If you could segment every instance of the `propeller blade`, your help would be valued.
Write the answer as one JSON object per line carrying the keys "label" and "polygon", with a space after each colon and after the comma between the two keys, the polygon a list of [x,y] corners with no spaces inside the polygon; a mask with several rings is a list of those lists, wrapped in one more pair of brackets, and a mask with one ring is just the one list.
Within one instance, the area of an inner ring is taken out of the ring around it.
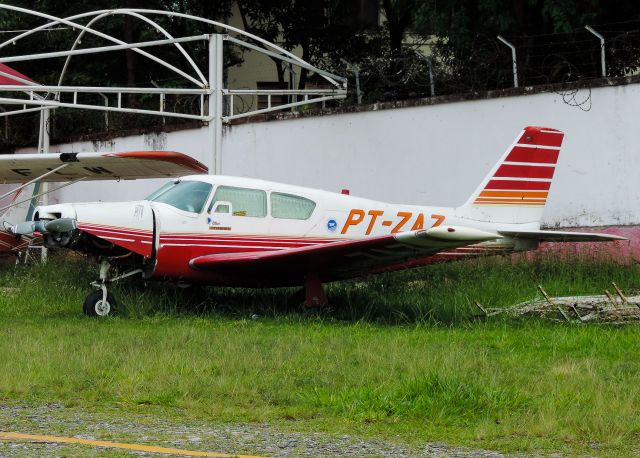
{"label": "propeller blade", "polygon": [[61,233],[73,231],[77,228],[76,220],[71,218],[61,218],[53,220],[44,222],[44,231],[40,232],[57,233]]}
{"label": "propeller blade", "polygon": [[8,231],[16,235],[31,235],[36,229],[36,222],[32,221],[24,221],[26,222],[19,223],[9,227]]}
{"label": "propeller blade", "polygon": [[26,221],[12,226],[6,227],[8,231],[16,235],[30,235],[35,232],[46,233],[63,233],[75,230],[77,227],[75,219],[67,218],[62,218],[48,221],[44,220],[34,221]]}

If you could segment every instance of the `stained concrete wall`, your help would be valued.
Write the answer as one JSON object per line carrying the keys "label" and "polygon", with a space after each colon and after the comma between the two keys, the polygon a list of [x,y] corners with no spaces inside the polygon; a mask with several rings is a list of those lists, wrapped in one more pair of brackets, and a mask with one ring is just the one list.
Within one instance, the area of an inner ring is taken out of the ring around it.
{"label": "stained concrete wall", "polygon": [[[540,125],[562,129],[566,135],[543,224],[553,227],[573,227],[640,224],[640,188],[637,184],[640,168],[640,136],[638,132],[638,110],[640,106],[640,83],[580,90],[574,96],[553,92],[391,109],[376,110],[236,125],[224,127],[222,173],[273,180],[337,191],[347,187],[352,194],[376,199],[416,204],[455,205],[463,202],[525,125]],[[117,138],[107,142],[86,142],[51,146],[51,151],[105,151],[151,149],[177,150],[194,156],[203,162],[210,162],[207,129],[201,129]],[[135,182],[107,183],[78,183],[53,195],[51,201],[125,200],[146,195],[158,186],[159,180],[140,180]],[[580,107],[572,106],[583,101]]]}

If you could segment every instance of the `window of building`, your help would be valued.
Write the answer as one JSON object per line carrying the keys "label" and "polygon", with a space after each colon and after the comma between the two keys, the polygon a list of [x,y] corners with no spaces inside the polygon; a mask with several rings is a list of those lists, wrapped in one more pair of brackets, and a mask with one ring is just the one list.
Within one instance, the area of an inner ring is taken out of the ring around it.
{"label": "window of building", "polygon": [[216,212],[221,213],[227,213],[231,211],[234,216],[265,217],[267,213],[267,201],[266,192],[262,190],[225,186],[219,186],[216,191],[209,211],[211,211],[217,202],[227,202],[232,205],[230,210],[226,205],[220,205],[216,208]]}
{"label": "window of building", "polygon": [[309,219],[313,212],[316,206],[316,203],[306,198],[294,195],[274,192],[271,195],[271,215],[275,218],[280,218],[304,220]]}
{"label": "window of building", "polygon": [[185,211],[197,213],[201,212],[212,189],[212,184],[200,181],[173,181],[165,185],[145,199],[150,201],[164,203]]}

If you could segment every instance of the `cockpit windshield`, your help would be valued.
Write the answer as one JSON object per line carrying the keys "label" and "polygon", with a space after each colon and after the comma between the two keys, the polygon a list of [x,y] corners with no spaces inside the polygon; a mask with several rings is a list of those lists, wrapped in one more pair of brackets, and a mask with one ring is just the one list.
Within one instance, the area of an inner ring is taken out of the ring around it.
{"label": "cockpit windshield", "polygon": [[188,212],[200,213],[202,210],[213,187],[211,184],[200,181],[174,181],[168,183],[147,197],[145,200],[156,202],[164,203]]}

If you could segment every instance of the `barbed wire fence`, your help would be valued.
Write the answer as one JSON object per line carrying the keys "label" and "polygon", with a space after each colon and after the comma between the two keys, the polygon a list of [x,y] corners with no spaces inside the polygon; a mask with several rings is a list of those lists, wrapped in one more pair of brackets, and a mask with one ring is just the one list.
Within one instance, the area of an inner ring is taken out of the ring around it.
{"label": "barbed wire fence", "polygon": [[[560,85],[562,89],[555,89],[565,103],[587,111],[592,108],[591,82],[604,77],[619,77],[637,74],[640,67],[640,21],[630,21],[625,23],[603,24],[570,32],[522,37],[502,37],[508,45],[495,36],[477,36],[463,53],[444,40],[408,45],[399,53],[386,53],[365,59],[358,63],[358,80],[356,85],[356,75],[347,67],[343,71],[350,75],[352,92],[350,102],[355,104],[358,98],[364,103],[396,100],[406,98],[451,95],[511,88],[515,85],[522,86]],[[352,94],[355,86],[360,86],[360,94]]]}
{"label": "barbed wire fence", "polygon": [[[559,95],[564,103],[586,112],[592,109],[591,87],[595,81],[604,77],[619,77],[637,74],[640,68],[640,20],[596,25],[570,32],[527,36],[502,36],[477,35],[462,52],[455,48],[451,40],[427,39],[414,40],[399,52],[384,51],[364,58],[357,62],[327,62],[327,66],[349,76],[350,96],[341,104],[354,105],[429,97],[448,96],[506,89],[516,86],[547,86]],[[139,129],[166,129],[185,122],[179,119],[116,113],[87,112],[61,108],[54,110],[48,127],[53,142],[62,142],[83,137],[108,137],[114,133]],[[33,144],[37,127],[37,118],[28,114],[0,122],[0,151]],[[194,114],[201,110],[199,97],[191,96],[170,96],[163,102],[180,112]],[[257,101],[236,97],[234,101],[237,114],[252,106]],[[158,100],[143,94],[135,100],[139,108],[151,107]],[[100,103],[105,96],[93,93],[87,103]],[[158,83],[171,84],[169,80],[158,80]]]}

